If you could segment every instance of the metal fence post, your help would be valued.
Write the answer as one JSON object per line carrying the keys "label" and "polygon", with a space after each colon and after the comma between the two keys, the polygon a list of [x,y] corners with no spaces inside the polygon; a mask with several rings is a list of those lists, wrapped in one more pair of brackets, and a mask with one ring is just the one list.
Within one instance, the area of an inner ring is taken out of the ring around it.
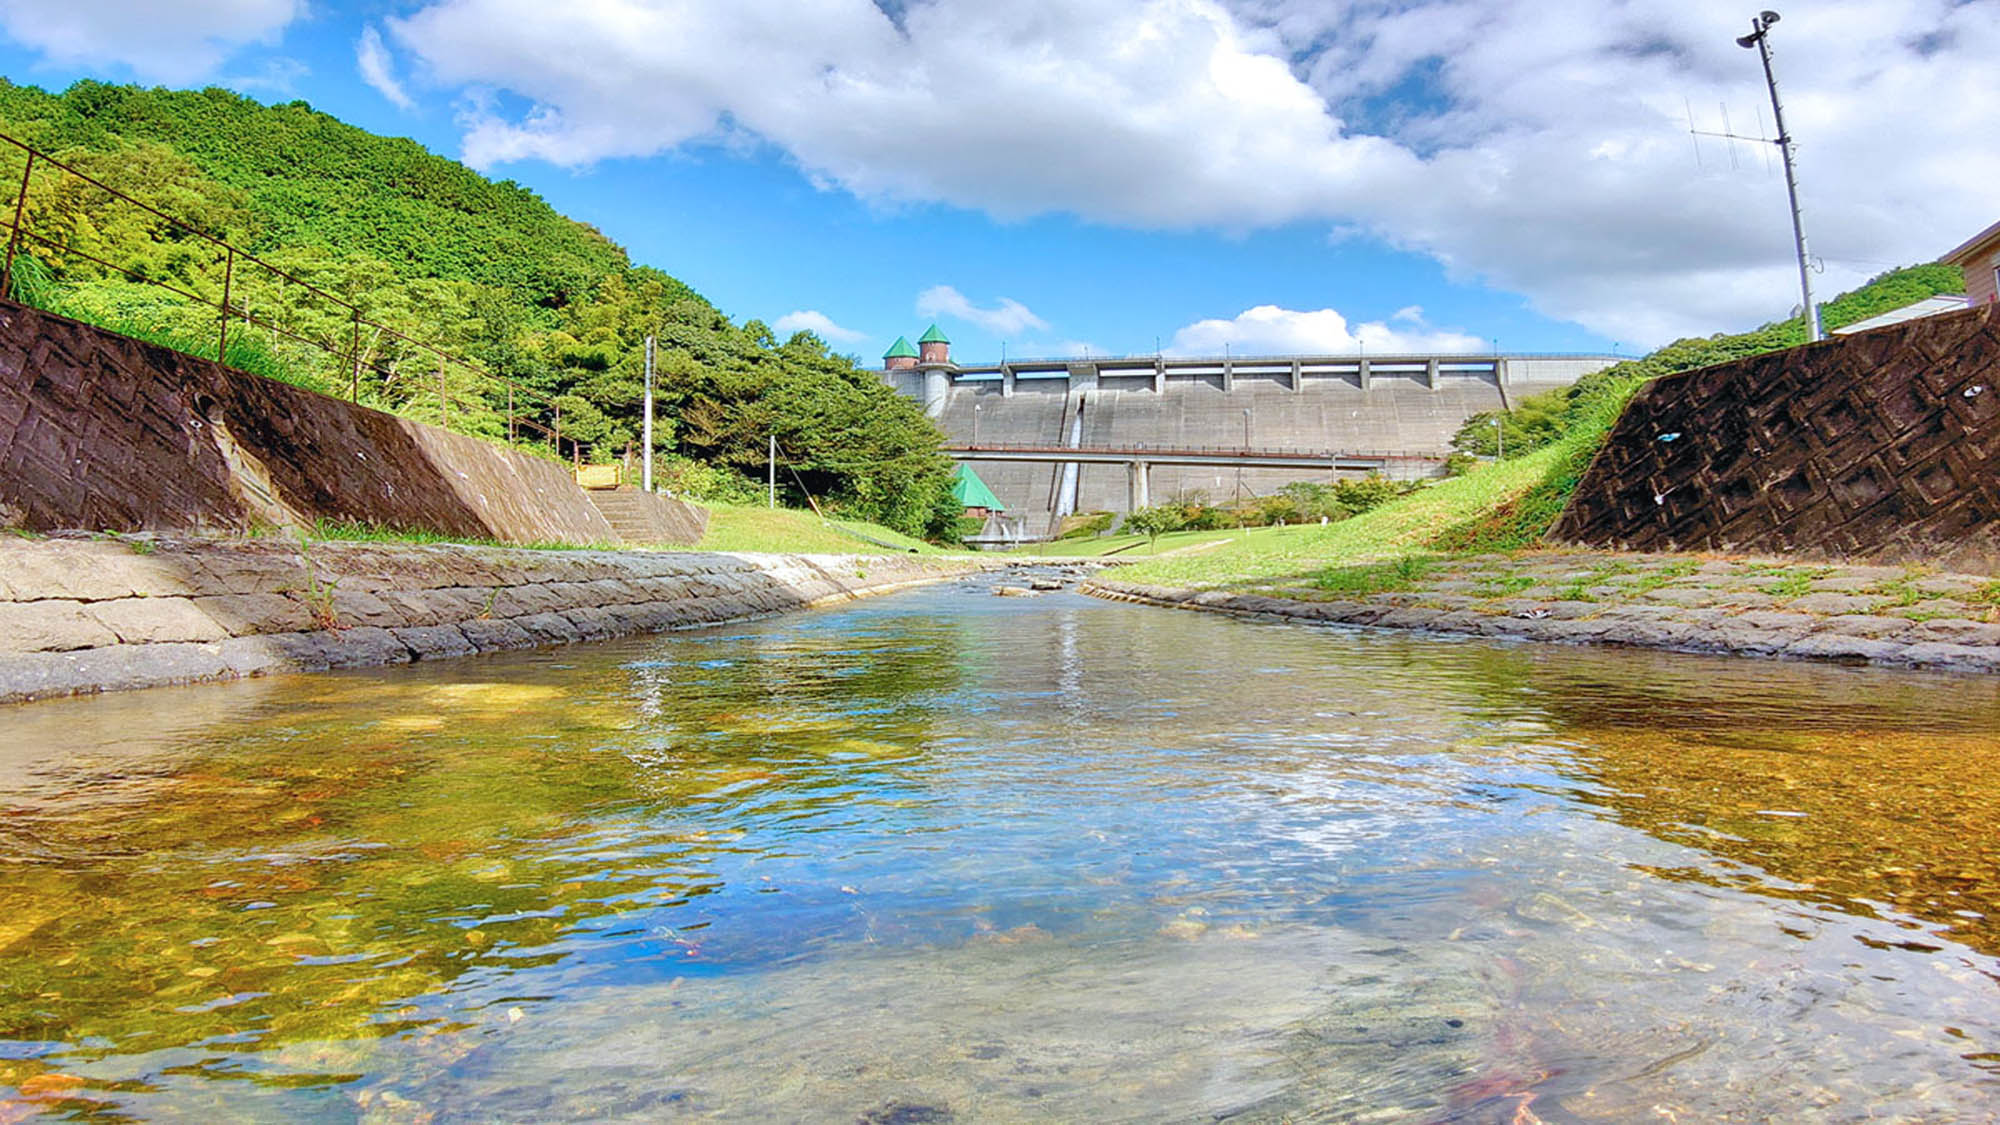
{"label": "metal fence post", "polygon": [[225,280],[222,298],[219,328],[217,362],[226,364],[226,347],[235,251],[233,246],[227,248],[225,268]]}
{"label": "metal fence post", "polygon": [[508,402],[507,409],[508,433],[510,442],[517,441],[515,411],[515,394],[513,385],[510,380],[507,384],[507,398]]}
{"label": "metal fence post", "polygon": [[7,249],[4,270],[0,270],[0,298],[6,298],[12,294],[12,272],[24,219],[25,202],[30,185],[30,176],[36,156],[33,150],[28,150],[15,212],[13,225]]}
{"label": "metal fence post", "polygon": [[358,403],[359,382],[361,369],[360,332],[361,321],[358,307],[353,309],[350,342],[351,374],[351,401]]}
{"label": "metal fence post", "polygon": [[560,456],[561,428],[561,404],[557,402],[554,407],[553,428],[553,447],[558,459]]}

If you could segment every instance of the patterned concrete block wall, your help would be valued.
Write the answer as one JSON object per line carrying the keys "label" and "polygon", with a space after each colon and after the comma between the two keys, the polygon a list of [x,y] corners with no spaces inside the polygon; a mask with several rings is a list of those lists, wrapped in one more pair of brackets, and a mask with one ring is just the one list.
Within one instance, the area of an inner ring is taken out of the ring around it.
{"label": "patterned concrete block wall", "polygon": [[1814,557],[1936,561],[1965,569],[1991,570],[2000,564],[2000,307],[1989,306],[1905,323],[1814,345],[1662,378],[1634,397],[1552,532],[1557,540],[1642,550],[1706,550],[1801,554]]}
{"label": "patterned concrete block wall", "polygon": [[514,542],[606,543],[617,537],[561,465],[500,446],[240,372],[10,302],[0,302],[0,522],[37,530],[240,530],[257,523],[309,525],[323,518]]}

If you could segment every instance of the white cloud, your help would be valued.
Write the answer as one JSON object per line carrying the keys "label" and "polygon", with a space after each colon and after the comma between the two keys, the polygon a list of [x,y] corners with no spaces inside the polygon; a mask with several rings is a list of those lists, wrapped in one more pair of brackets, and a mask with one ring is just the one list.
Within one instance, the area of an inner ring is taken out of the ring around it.
{"label": "white cloud", "polygon": [[365,82],[398,108],[408,110],[415,104],[395,75],[394,61],[377,28],[371,24],[364,28],[356,47],[356,62],[358,71]]}
{"label": "white cloud", "polygon": [[1001,298],[994,307],[982,307],[975,305],[955,288],[949,285],[937,285],[920,293],[915,304],[916,312],[921,316],[955,318],[978,326],[1000,336],[1016,335],[1029,330],[1046,330],[1050,325],[1020,302],[1010,298]]}
{"label": "white cloud", "polygon": [[782,340],[799,331],[811,332],[827,342],[849,344],[856,343],[866,338],[866,333],[843,327],[824,314],[816,310],[797,310],[779,317],[772,326],[775,335]]}
{"label": "white cloud", "polygon": [[224,75],[219,81],[230,88],[246,92],[259,92],[272,97],[297,97],[299,83],[311,74],[310,66],[297,59],[281,56],[264,60],[259,69],[251,72]]}
{"label": "white cloud", "polygon": [[1424,311],[1420,305],[1410,305],[1399,309],[1391,315],[1391,320],[1411,323],[1420,325],[1424,323]]}
{"label": "white cloud", "polygon": [[246,44],[274,42],[286,27],[306,13],[305,0],[8,0],[0,5],[0,31],[18,43],[41,53],[49,61],[65,65],[124,66],[141,80],[187,85],[211,76],[224,60]]}
{"label": "white cloud", "polygon": [[[475,164],[535,158],[571,165],[716,141],[770,143],[817,184],[878,202],[941,202],[1008,218],[1058,212],[1125,226],[1243,230],[1306,221],[1432,256],[1454,276],[1525,294],[1542,311],[1631,343],[1742,326],[1786,312],[1794,302],[1783,186],[1755,158],[1732,171],[1716,149],[1705,171],[1694,166],[1683,106],[1731,105],[1733,125],[1752,128],[1765,95],[1755,55],[1734,46],[1748,15],[1729,0],[1409,0],[1400,4],[1329,4],[1321,0],[938,0],[902,5],[900,27],[868,0],[607,0],[556,6],[541,0],[433,0],[387,27],[445,83],[512,92],[530,107],[509,115],[498,98],[473,102],[463,147]],[[1992,0],[1827,0],[1780,23],[1773,35],[1802,167],[1807,220],[1830,293],[1885,265],[1930,258],[1990,222],[2000,147],[1978,143],[2000,98],[2000,27]]]}
{"label": "white cloud", "polygon": [[1404,331],[1380,321],[1352,325],[1342,314],[1331,308],[1303,311],[1264,305],[1247,310],[1232,319],[1205,319],[1183,327],[1174,336],[1168,351],[1180,355],[1221,355],[1226,350],[1238,355],[1345,354],[1367,351],[1382,354],[1459,353],[1489,351],[1487,342],[1468,334],[1444,331]]}

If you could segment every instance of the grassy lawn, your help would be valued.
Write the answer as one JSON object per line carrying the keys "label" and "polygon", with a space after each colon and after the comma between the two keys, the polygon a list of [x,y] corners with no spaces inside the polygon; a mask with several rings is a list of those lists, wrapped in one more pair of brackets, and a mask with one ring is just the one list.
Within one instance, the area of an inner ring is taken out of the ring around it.
{"label": "grassy lawn", "polygon": [[[922,554],[944,554],[940,549],[878,525],[857,521],[823,521],[809,511],[705,503],[711,514],[705,537],[692,548],[664,548],[725,552],[848,554],[908,553],[913,547]],[[435,543],[562,550],[590,549],[607,550],[634,549],[615,543],[584,545],[561,543],[516,544],[412,529],[391,529],[352,522],[323,521],[309,538],[322,541]],[[855,534],[845,534],[837,528],[845,528]]]}
{"label": "grassy lawn", "polygon": [[[789,553],[864,554],[917,551],[924,554],[942,554],[947,552],[878,525],[855,521],[823,521],[811,512],[792,509],[705,503],[711,514],[706,533],[695,549],[705,551]],[[835,527],[843,527],[886,546],[843,533]]]}
{"label": "grassy lawn", "polygon": [[1250,535],[1272,534],[1281,530],[1272,528],[1251,528],[1169,533],[1160,537],[1157,544],[1149,545],[1144,535],[1123,534],[1028,545],[1010,554],[1060,558],[1075,558],[1113,556],[1125,560],[1156,557],[1171,551],[1185,550],[1209,543],[1218,543]]}
{"label": "grassy lawn", "polygon": [[[1442,481],[1369,512],[1331,525],[1163,535],[1154,558],[1142,547],[1119,557],[1139,559],[1117,574],[1120,579],[1182,586],[1211,587],[1268,582],[1339,567],[1386,562],[1435,553],[1434,541],[1446,532],[1472,527],[1518,505],[1576,454],[1567,442],[1518,459],[1482,467],[1465,476]],[[1171,555],[1169,551],[1219,537],[1229,541],[1208,550]],[[1469,549],[1493,549],[1495,543],[1466,543]]]}

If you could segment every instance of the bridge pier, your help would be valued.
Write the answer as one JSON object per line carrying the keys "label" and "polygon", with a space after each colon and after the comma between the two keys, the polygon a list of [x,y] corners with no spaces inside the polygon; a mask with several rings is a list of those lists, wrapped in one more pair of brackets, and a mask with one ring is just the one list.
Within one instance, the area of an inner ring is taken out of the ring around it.
{"label": "bridge pier", "polygon": [[1151,506],[1149,496],[1149,478],[1150,464],[1143,460],[1135,459],[1128,462],[1128,512]]}
{"label": "bridge pier", "polygon": [[1014,369],[1002,363],[1001,367],[1002,381],[1002,398],[1011,398],[1014,394],[1016,387],[1016,377]]}
{"label": "bridge pier", "polygon": [[1434,391],[1438,389],[1440,374],[1440,361],[1433,356],[1426,361],[1425,376],[1425,383],[1427,388]]}
{"label": "bridge pier", "polygon": [[1291,362],[1290,371],[1290,389],[1295,393],[1302,392],[1303,386],[1302,361],[1295,359]]}
{"label": "bridge pier", "polygon": [[1359,389],[1363,391],[1371,390],[1372,383],[1372,376],[1370,360],[1364,356],[1358,362]]}

